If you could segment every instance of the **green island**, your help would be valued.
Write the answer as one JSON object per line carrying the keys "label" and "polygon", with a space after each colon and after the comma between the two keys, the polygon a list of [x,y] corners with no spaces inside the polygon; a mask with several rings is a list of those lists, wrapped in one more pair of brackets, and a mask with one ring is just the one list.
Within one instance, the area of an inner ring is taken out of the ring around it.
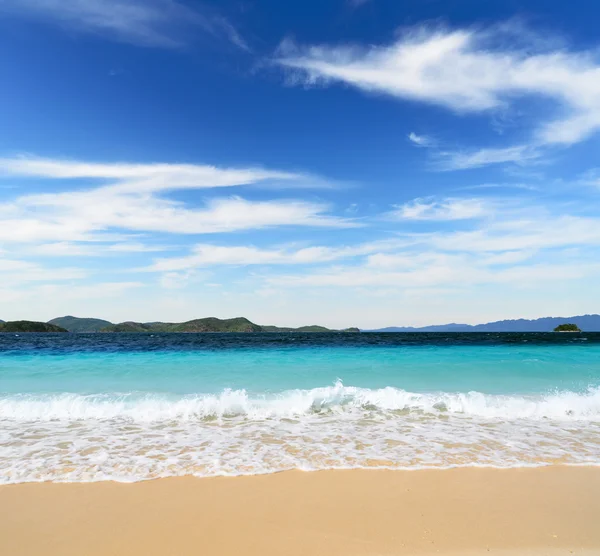
{"label": "green island", "polygon": [[566,323],[558,326],[554,328],[553,332],[581,332],[581,329],[575,324],[570,323]]}
{"label": "green island", "polygon": [[258,325],[243,317],[227,319],[220,319],[213,317],[208,317],[180,323],[168,323],[160,322],[142,323],[129,321],[100,328],[98,332],[104,333],[133,332],[146,333],[150,332],[199,333],[214,332],[221,333],[250,333],[275,332],[359,332],[359,328],[354,328],[338,331],[315,325],[296,328]]}
{"label": "green island", "polygon": [[53,333],[67,333],[68,330],[59,326],[52,324],[41,322],[22,320],[18,321],[13,321],[0,323],[0,333],[30,333],[34,332]]}
{"label": "green island", "polygon": [[186,332],[191,333],[214,332],[262,332],[261,327],[242,317],[221,320],[210,316],[209,318],[197,319],[181,323],[170,323],[158,322],[142,323],[129,321],[117,324],[111,324],[100,329],[99,332],[115,333],[122,332],[126,332],[133,333],[138,332],[142,333],[147,332],[172,332],[179,333]]}
{"label": "green island", "polygon": [[262,333],[273,332],[308,333],[327,332],[360,333],[359,328],[349,328],[342,330],[334,330],[321,326],[316,325],[304,326],[296,328],[258,325],[243,317],[224,319],[212,317],[196,319],[180,323],[156,322],[136,322],[130,321],[114,324],[106,320],[93,318],[82,318],[71,316],[66,316],[53,319],[47,322],[17,321],[4,323],[0,320],[0,332],[61,332],[84,333]]}
{"label": "green island", "polygon": [[567,324],[560,324],[552,331],[555,332],[581,332],[581,329],[575,324],[565,323]]}

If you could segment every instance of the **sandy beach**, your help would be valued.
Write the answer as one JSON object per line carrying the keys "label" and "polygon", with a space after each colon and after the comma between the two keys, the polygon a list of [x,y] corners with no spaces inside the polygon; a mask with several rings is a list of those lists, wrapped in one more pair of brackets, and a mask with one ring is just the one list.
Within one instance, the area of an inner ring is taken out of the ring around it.
{"label": "sandy beach", "polygon": [[359,471],[287,472],[270,475],[228,478],[173,478],[130,484],[108,482],[85,484],[23,484],[0,487],[0,553],[8,555],[162,555],[311,555],[496,554],[600,554],[600,467],[556,467],[506,470],[474,469],[407,471]]}

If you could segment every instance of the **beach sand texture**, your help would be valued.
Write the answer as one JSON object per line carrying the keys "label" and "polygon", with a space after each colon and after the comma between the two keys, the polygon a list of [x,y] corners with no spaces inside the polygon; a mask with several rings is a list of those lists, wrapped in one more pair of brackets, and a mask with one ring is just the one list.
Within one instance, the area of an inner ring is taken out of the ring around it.
{"label": "beach sand texture", "polygon": [[54,556],[165,555],[219,555],[260,556],[290,555],[368,556],[444,554],[451,555],[490,554],[540,555],[569,554],[600,554],[600,467],[556,467],[502,470],[470,468],[443,470],[394,471],[371,470],[325,471],[309,473],[294,471],[262,476],[207,478],[171,478],[131,484],[108,482],[82,484],[20,484],[0,487],[0,554],[8,556],[50,555]]}

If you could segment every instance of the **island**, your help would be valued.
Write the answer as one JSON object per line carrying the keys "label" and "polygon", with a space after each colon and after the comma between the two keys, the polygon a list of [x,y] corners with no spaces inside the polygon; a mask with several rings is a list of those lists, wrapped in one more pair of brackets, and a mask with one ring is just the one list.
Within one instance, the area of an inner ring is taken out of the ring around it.
{"label": "island", "polygon": [[261,327],[242,317],[227,319],[220,319],[213,317],[197,319],[180,323],[170,323],[158,322],[142,323],[129,321],[104,327],[99,330],[99,332],[117,333],[121,332],[138,333],[158,332],[183,333],[224,332],[235,332],[239,333],[256,332],[262,332]]}
{"label": "island", "polygon": [[19,320],[21,321],[0,322],[0,333],[68,333],[66,329],[56,325],[42,322]]}
{"label": "island", "polygon": [[316,325],[306,326],[295,328],[259,325],[244,317],[239,317],[228,319],[221,319],[213,317],[209,317],[178,323],[152,322],[144,323],[129,321],[117,324],[113,324],[99,328],[96,332],[105,333],[220,333],[249,333],[284,332],[295,333],[338,332],[360,332],[359,328],[349,328],[342,330],[334,330]]}
{"label": "island", "polygon": [[52,319],[46,323],[31,321],[16,321],[4,323],[0,319],[0,332],[60,332],[83,333],[320,333],[361,333],[360,329],[355,327],[338,330],[316,325],[302,326],[296,328],[257,324],[244,317],[238,317],[227,319],[221,319],[214,317],[201,318],[178,323],[157,321],[151,322],[143,322],[127,321],[115,324],[107,320],[95,318],[82,318],[69,315]]}
{"label": "island", "polygon": [[553,332],[581,332],[581,330],[576,324],[570,323],[564,323],[566,324],[561,324],[554,328]]}

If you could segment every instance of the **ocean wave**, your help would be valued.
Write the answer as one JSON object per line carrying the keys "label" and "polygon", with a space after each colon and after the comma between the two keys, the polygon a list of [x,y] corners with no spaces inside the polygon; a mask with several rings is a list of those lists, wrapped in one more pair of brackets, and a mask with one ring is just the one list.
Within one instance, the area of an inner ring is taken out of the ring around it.
{"label": "ocean wave", "polygon": [[388,415],[412,413],[459,415],[493,419],[543,419],[600,421],[600,387],[593,387],[584,392],[557,391],[535,396],[517,395],[494,395],[477,392],[451,393],[447,392],[427,393],[410,392],[392,387],[373,389],[345,386],[340,381],[331,386],[303,390],[299,389],[270,394],[251,394],[244,390],[227,389],[218,394],[200,394],[180,396],[138,392],[83,395],[74,393],[40,394],[17,394],[0,396],[0,419],[27,422],[33,421],[126,419],[137,422],[178,421],[237,418],[256,420],[279,418],[293,418],[315,415],[337,415],[341,417],[369,413]]}

